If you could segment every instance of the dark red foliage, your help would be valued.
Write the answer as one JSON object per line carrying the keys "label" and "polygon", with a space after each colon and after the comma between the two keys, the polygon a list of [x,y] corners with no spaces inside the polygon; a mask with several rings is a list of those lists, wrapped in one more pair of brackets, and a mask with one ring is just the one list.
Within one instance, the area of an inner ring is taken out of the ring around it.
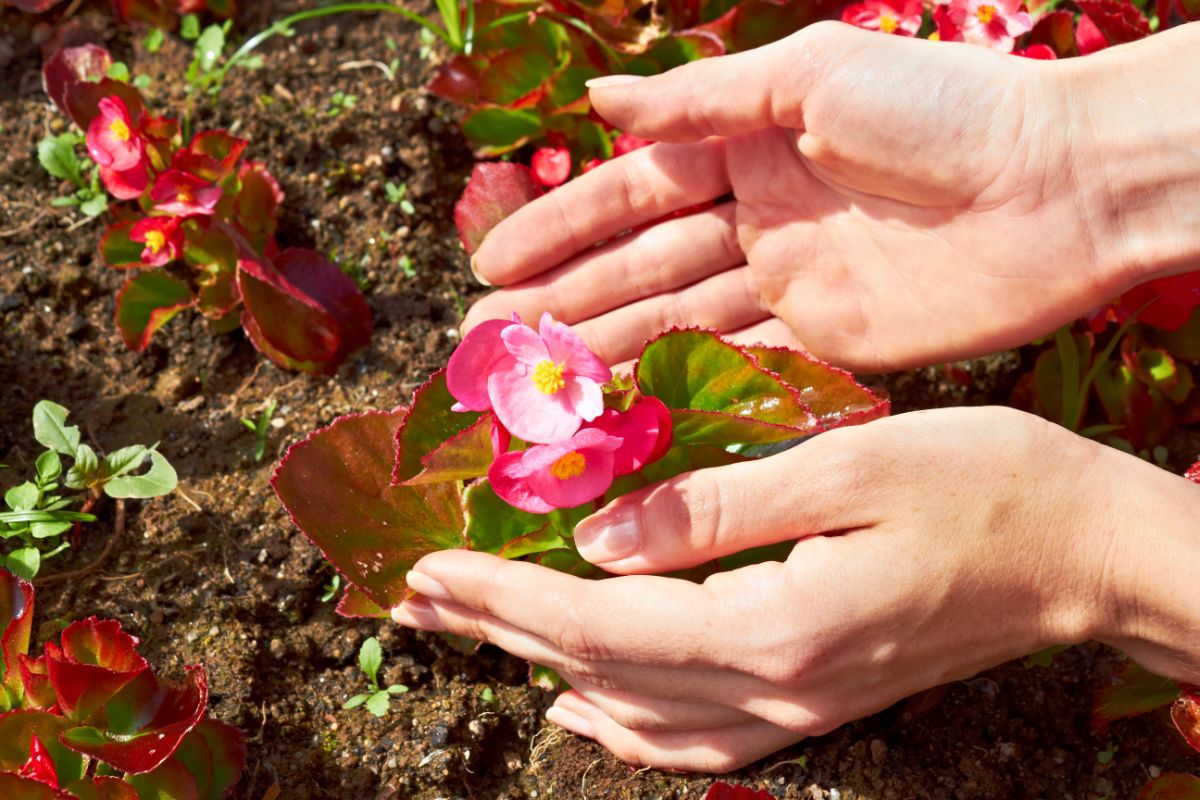
{"label": "dark red foliage", "polygon": [[492,228],[519,208],[542,194],[542,190],[533,172],[522,164],[499,162],[483,162],[475,165],[467,186],[455,207],[454,216],[461,240],[467,253],[476,251],[486,235]]}
{"label": "dark red foliage", "polygon": [[723,782],[717,782],[712,785],[706,795],[704,800],[773,800],[773,796],[765,790],[756,790],[746,786],[734,785]]}

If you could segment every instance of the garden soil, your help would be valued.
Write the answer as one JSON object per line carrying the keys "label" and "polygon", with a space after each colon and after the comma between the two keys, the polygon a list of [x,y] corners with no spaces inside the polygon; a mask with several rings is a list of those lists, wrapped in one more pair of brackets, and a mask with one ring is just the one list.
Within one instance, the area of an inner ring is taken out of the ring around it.
{"label": "garden soil", "polygon": [[[260,70],[234,70],[217,104],[197,103],[196,127],[223,127],[251,141],[247,157],[264,161],[286,191],[279,238],[282,244],[312,247],[338,260],[363,286],[376,320],[372,344],[327,379],[289,374],[264,361],[241,334],[213,336],[199,317],[181,314],[139,355],[125,349],[112,323],[114,296],[124,277],[104,268],[95,251],[102,223],[49,205],[64,190],[36,162],[36,142],[66,125],[40,89],[41,46],[55,31],[11,10],[0,15],[0,461],[15,468],[0,475],[0,489],[29,471],[36,452],[29,412],[42,397],[68,406],[98,449],[157,441],[179,470],[180,490],[171,497],[130,505],[122,526],[110,500],[75,548],[45,565],[37,602],[37,642],[87,614],[116,618],[144,641],[144,652],[164,673],[180,675],[185,664],[205,663],[210,675],[212,715],[247,731],[250,761],[237,797],[248,800],[582,798],[701,798],[713,779],[624,766],[595,744],[560,732],[542,720],[553,696],[528,684],[526,665],[489,646],[467,655],[438,638],[382,622],[344,620],[322,596],[333,573],[283,511],[267,482],[285,446],[346,412],[398,406],[453,351],[463,308],[483,292],[471,279],[452,224],[452,207],[473,164],[451,108],[422,92],[434,66],[411,25],[394,16],[357,15],[302,24],[296,36],[266,43]],[[1087,644],[1058,655],[1048,668],[1009,663],[968,681],[950,684],[757,763],[728,778],[788,798],[1063,798],[1131,798],[1153,774],[1199,768],[1160,714],[1118,723],[1098,734],[1090,726],[1091,699],[1121,661],[1107,648]],[[110,23],[104,3],[84,2],[63,35],[76,40],[86,28],[132,70],[151,77],[150,104],[161,113],[178,115],[184,107],[188,45],[171,34],[156,54],[145,49],[141,33]],[[882,378],[896,409],[1006,401],[1024,361],[1019,352],[942,370],[927,370]],[[355,658],[361,641],[374,634],[383,643],[385,680],[410,687],[383,719],[340,706],[365,686]],[[304,3],[245,2],[234,37],[258,30]],[[278,405],[261,463],[253,459],[255,437],[240,424],[272,401]],[[1180,472],[1200,448],[1195,430],[1171,442],[1172,464]],[[406,184],[416,213],[408,214],[386,197],[387,181]],[[333,92],[356,96],[354,107],[334,111]]]}

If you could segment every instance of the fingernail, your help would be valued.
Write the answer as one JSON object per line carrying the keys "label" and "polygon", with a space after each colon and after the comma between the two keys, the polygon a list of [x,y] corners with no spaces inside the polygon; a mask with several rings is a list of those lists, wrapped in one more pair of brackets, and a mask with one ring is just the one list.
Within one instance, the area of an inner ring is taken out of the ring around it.
{"label": "fingernail", "polygon": [[644,79],[642,76],[623,74],[615,74],[591,79],[585,82],[585,86],[589,89],[608,88],[633,84]]}
{"label": "fingernail", "polygon": [[425,574],[413,571],[409,571],[405,576],[405,582],[409,588],[429,599],[447,601],[453,601],[453,597],[441,583]]}
{"label": "fingernail", "polygon": [[425,601],[417,599],[407,601],[392,609],[391,614],[393,620],[397,623],[406,627],[427,631],[438,632],[445,631],[446,627],[441,621],[431,606]]}
{"label": "fingernail", "polygon": [[545,714],[546,719],[552,723],[580,736],[591,738],[595,737],[594,727],[590,721],[572,712],[554,705]]}
{"label": "fingernail", "polygon": [[482,276],[477,267],[477,254],[473,254],[470,258],[470,269],[476,281],[486,287],[490,287],[493,285]]}
{"label": "fingernail", "polygon": [[588,561],[594,564],[600,564],[627,558],[637,553],[642,548],[641,533],[635,509],[630,508],[622,508],[609,512],[600,514],[586,519],[577,525],[574,532],[574,541],[581,555]]}

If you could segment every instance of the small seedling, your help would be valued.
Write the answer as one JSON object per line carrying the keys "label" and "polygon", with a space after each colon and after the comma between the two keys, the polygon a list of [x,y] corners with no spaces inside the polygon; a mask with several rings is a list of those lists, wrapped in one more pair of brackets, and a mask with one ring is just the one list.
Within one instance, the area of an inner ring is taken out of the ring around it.
{"label": "small seedling", "polygon": [[480,700],[486,704],[494,707],[498,705],[499,702],[495,692],[490,686],[485,686],[480,693]]}
{"label": "small seedling", "polygon": [[411,258],[407,255],[400,256],[400,258],[398,263],[405,277],[410,278],[416,277],[417,273]]}
{"label": "small seedling", "polygon": [[407,185],[404,183],[397,184],[389,181],[385,184],[385,189],[388,201],[393,204],[398,205],[404,213],[410,215],[415,214],[415,208],[411,201],[407,199]]}
{"label": "small seedling", "polygon": [[335,572],[329,582],[322,587],[323,593],[320,598],[321,602],[329,602],[334,599],[341,586],[341,577],[340,573]]}
{"label": "small seedling", "polygon": [[377,717],[383,717],[388,713],[391,696],[403,694],[409,691],[405,685],[393,684],[384,689],[379,688],[378,674],[382,661],[382,650],[377,638],[371,636],[362,645],[359,652],[359,666],[368,679],[371,691],[353,696],[343,705],[343,709],[352,709],[365,704],[368,711]]}
{"label": "small seedling", "polygon": [[254,452],[254,459],[256,463],[261,462],[265,454],[270,423],[276,408],[276,402],[272,399],[264,407],[256,420],[251,418],[242,418],[240,423],[256,436],[256,444]]}
{"label": "small seedling", "polygon": [[351,94],[350,95],[340,90],[334,92],[330,99],[330,107],[326,114],[332,117],[337,116],[343,112],[352,109],[356,106],[358,99],[357,95]]}
{"label": "small seedling", "polygon": [[84,137],[74,130],[55,136],[47,136],[38,143],[38,159],[43,168],[53,177],[71,182],[76,188],[75,193],[53,199],[50,204],[54,207],[78,207],[88,217],[97,217],[107,209],[109,198],[101,185],[98,167],[89,159],[86,166],[78,154],[78,148],[83,145]]}
{"label": "small seedling", "polygon": [[1101,764],[1107,764],[1111,762],[1119,748],[1115,743],[1110,742],[1107,748],[1097,753],[1097,761]]}
{"label": "small seedling", "polygon": [[148,52],[157,53],[161,48],[165,40],[165,34],[163,30],[159,28],[151,28],[149,32],[143,37],[142,43]]}
{"label": "small seedling", "polygon": [[[0,538],[17,541],[18,547],[5,554],[1,563],[5,568],[27,581],[37,575],[43,561],[60,553],[70,545],[60,538],[76,524],[96,521],[90,512],[103,495],[116,499],[157,497],[173,491],[177,483],[176,471],[154,446],[132,445],[102,456],[81,440],[79,427],[66,425],[68,409],[43,399],[33,409],[34,437],[46,449],[35,461],[35,478],[8,489],[3,499],[9,511],[0,512]],[[80,511],[67,510],[82,497],[70,495],[63,490],[74,490],[86,498]],[[129,474],[143,465],[148,457],[151,467],[141,475]],[[73,459],[73,463],[64,475],[63,456]]]}

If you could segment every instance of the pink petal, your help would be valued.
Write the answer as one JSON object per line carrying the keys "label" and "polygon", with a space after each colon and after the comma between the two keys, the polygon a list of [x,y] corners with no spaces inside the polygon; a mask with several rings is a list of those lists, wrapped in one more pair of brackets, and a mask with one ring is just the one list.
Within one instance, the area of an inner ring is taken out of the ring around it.
{"label": "pink petal", "polygon": [[492,407],[487,390],[487,379],[490,372],[496,367],[497,363],[508,356],[499,333],[514,323],[503,320],[489,320],[472,329],[463,339],[449,359],[446,376],[448,389],[458,403],[454,410],[486,411]]}
{"label": "pink petal", "polygon": [[615,452],[614,471],[617,476],[634,473],[662,457],[670,446],[672,425],[669,411],[658,398],[648,397],[639,401],[624,413],[609,409],[591,425],[622,440],[622,446]]}
{"label": "pink petal", "polygon": [[494,411],[501,422],[513,435],[528,442],[543,444],[567,439],[578,430],[582,420],[569,403],[565,391],[550,395],[543,393],[533,383],[527,369],[517,365],[515,369],[493,371],[488,378],[488,393]]}
{"label": "pink petal", "polygon": [[531,329],[523,325],[513,325],[500,333],[503,343],[509,354],[521,363],[532,366],[546,360],[558,360],[552,359],[545,343],[539,335]]}
{"label": "pink petal", "polygon": [[565,363],[567,372],[589,378],[600,384],[608,382],[612,377],[611,371],[586,345],[580,336],[568,326],[553,319],[546,311],[541,318],[539,326],[540,338],[548,350],[550,359],[556,363]]}
{"label": "pink petal", "polygon": [[493,414],[491,418],[491,423],[490,436],[494,458],[497,458],[508,450],[511,444],[511,435],[508,431]]}
{"label": "pink petal", "polygon": [[603,392],[600,386],[589,378],[571,375],[566,378],[564,389],[559,393],[565,395],[569,404],[576,414],[584,420],[589,421],[596,419],[604,410]]}
{"label": "pink petal", "polygon": [[505,453],[494,461],[488,472],[488,479],[492,488],[501,499],[513,506],[522,510],[537,514],[549,513],[555,508],[544,501],[533,491],[525,477],[519,475],[522,460],[528,451]]}
{"label": "pink petal", "polygon": [[554,476],[549,465],[527,477],[528,484],[544,502],[558,508],[571,508],[601,497],[613,483],[614,452],[591,448],[575,451],[583,457],[585,464],[584,471],[576,477],[561,479]]}
{"label": "pink petal", "polygon": [[108,192],[118,199],[127,200],[140,198],[149,184],[149,176],[145,162],[139,162],[131,170],[119,171],[103,166],[99,168],[101,180]]}

